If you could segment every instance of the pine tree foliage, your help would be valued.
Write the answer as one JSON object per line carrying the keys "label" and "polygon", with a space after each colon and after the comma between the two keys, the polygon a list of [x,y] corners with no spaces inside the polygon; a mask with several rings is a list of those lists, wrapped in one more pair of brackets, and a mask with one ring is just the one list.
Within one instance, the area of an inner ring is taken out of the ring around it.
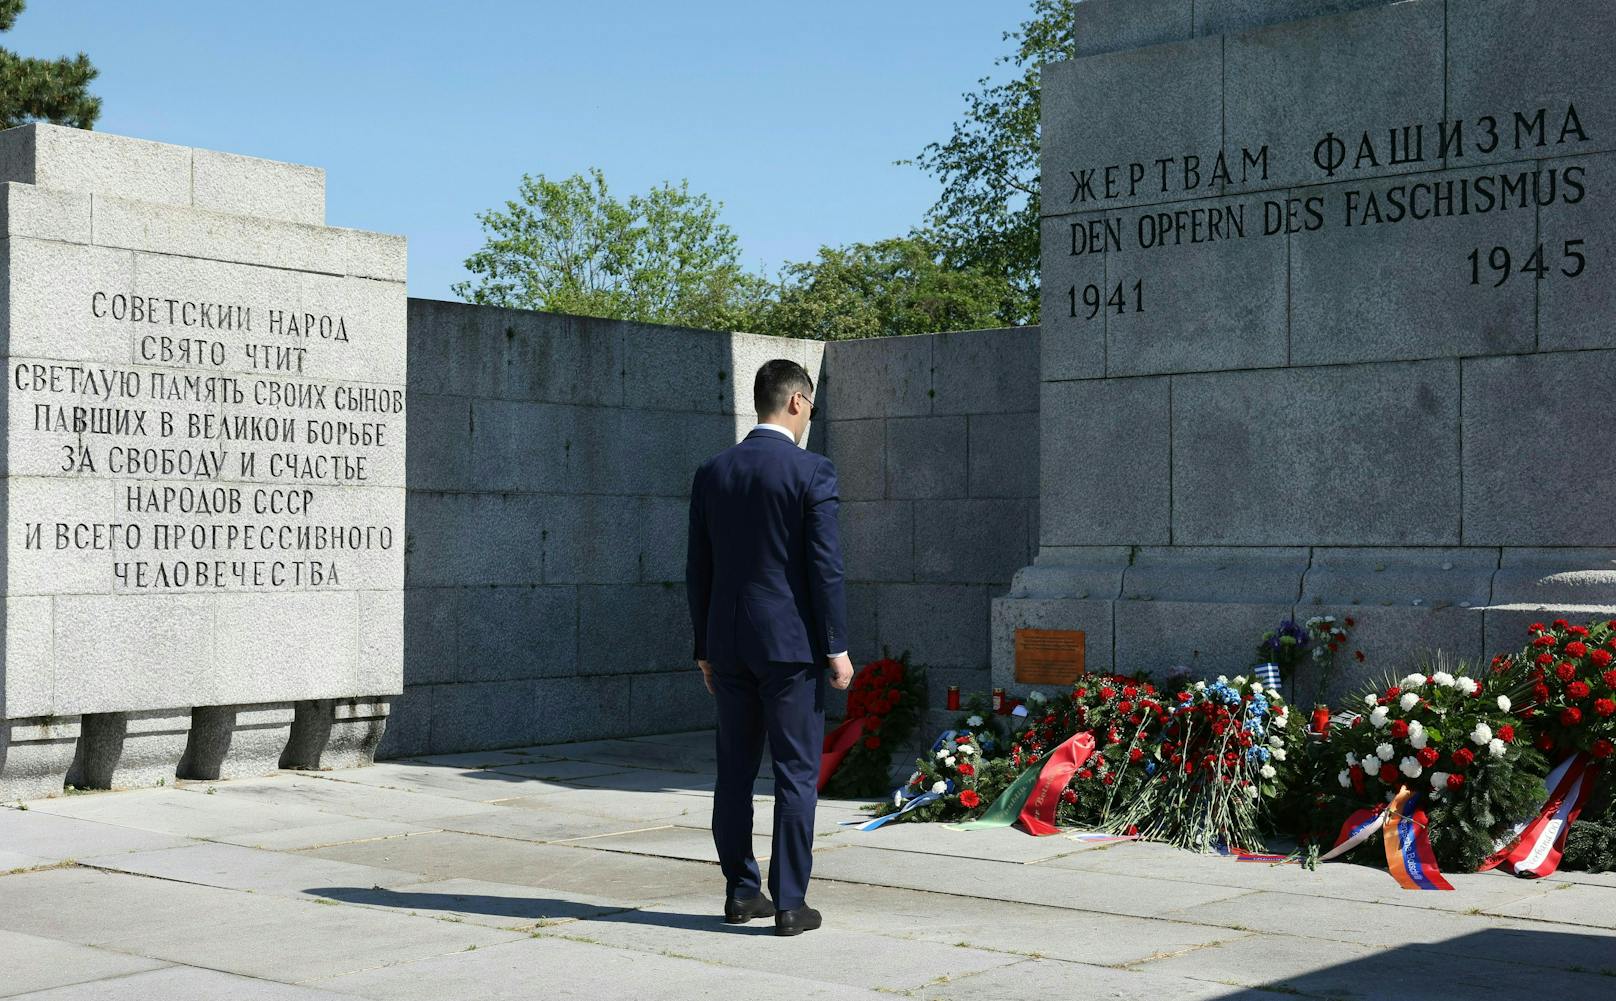
{"label": "pine tree foliage", "polygon": [[[86,129],[92,128],[101,111],[100,99],[90,94],[87,86],[98,74],[85,54],[54,59],[31,58],[0,47],[0,128],[9,128],[34,122],[46,122]],[[0,32],[11,30],[25,6],[25,0],[0,0]]]}

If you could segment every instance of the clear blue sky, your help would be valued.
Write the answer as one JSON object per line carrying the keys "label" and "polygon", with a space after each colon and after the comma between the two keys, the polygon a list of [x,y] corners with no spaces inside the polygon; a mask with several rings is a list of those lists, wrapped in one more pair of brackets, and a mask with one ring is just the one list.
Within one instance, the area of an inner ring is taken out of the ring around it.
{"label": "clear blue sky", "polygon": [[560,177],[598,164],[618,196],[680,178],[725,204],[723,217],[739,235],[746,264],[771,271],[784,260],[810,258],[821,244],[875,239],[904,232],[935,199],[937,184],[917,169],[892,163],[947,135],[968,91],[1007,47],[999,35],[1024,19],[1031,5],[1015,0],[825,0],[784,4],[765,0],[569,0],[462,0],[456,4],[400,0],[33,0],[1,45],[37,57],[86,51],[98,69],[103,131],[321,166],[327,170],[329,223],[408,235],[411,295],[446,298],[482,235],[474,214],[512,196],[522,172]]}

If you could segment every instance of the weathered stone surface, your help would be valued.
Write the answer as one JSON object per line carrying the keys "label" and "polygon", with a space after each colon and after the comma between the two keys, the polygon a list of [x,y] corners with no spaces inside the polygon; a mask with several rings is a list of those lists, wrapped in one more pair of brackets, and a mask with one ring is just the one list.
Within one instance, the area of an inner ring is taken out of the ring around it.
{"label": "weathered stone surface", "polygon": [[971,499],[963,500],[922,500],[914,502],[915,579],[922,581],[996,584],[1006,582],[1028,559],[1027,502],[1019,499]]}
{"label": "weathered stone surface", "polygon": [[[464,589],[455,593],[455,642],[458,667],[454,679],[463,682],[503,681],[571,673],[578,668],[579,589],[568,587],[542,586]],[[598,589],[584,588],[584,595],[594,595]]]}
{"label": "weathered stone surface", "polygon": [[578,588],[577,659],[554,661],[544,675],[630,673],[692,667],[693,641],[685,588],[662,584],[650,585],[586,586]]}
{"label": "weathered stone surface", "polygon": [[825,406],[825,418],[838,421],[877,417],[926,415],[932,413],[932,337],[913,336],[827,342],[824,354],[825,377],[818,390],[823,399],[816,398],[816,403]]}
{"label": "weathered stone surface", "polygon": [[[1616,116],[1612,113],[1616,84],[1605,70],[1616,56],[1616,11],[1597,0],[1550,2],[1543,0],[1483,0],[1465,5],[1463,17],[1449,19],[1447,51],[1449,115],[1472,123],[1481,116],[1496,116],[1501,143],[1489,156],[1471,146],[1466,155],[1485,161],[1520,160],[1613,148],[1616,143]],[[1576,141],[1568,134],[1564,143],[1559,142],[1568,104],[1574,105],[1587,142]],[[1542,147],[1530,125],[1539,109],[1546,110]],[[1525,115],[1528,128],[1518,149],[1515,140],[1515,112]],[[1484,133],[1469,133],[1485,144]],[[1532,44],[1520,44],[1528,36]]]}
{"label": "weathered stone surface", "polygon": [[[1247,185],[1268,187],[1325,180],[1327,175],[1313,161],[1315,145],[1331,133],[1345,143],[1349,176],[1362,177],[1429,169],[1429,163],[1392,164],[1386,130],[1412,124],[1440,122],[1444,112],[1444,59],[1445,3],[1428,0],[1412,0],[1320,19],[1282,23],[1231,34],[1224,39],[1223,119],[1230,155],[1267,144],[1269,168],[1264,178],[1254,174]],[[1360,137],[1367,132],[1377,147],[1377,167],[1364,160],[1361,170],[1354,170]]]}
{"label": "weathered stone surface", "polygon": [[967,460],[961,444],[966,440],[966,419],[962,416],[890,419],[886,423],[886,497],[892,498],[941,497],[963,497],[967,490]]}
{"label": "weathered stone surface", "polygon": [[1039,340],[1037,327],[1016,327],[936,334],[933,341],[933,414],[974,414],[1030,410],[1036,407],[1039,376]]}
{"label": "weathered stone surface", "polygon": [[[1168,173],[1166,191],[1153,162],[1163,157],[1202,156],[1209,167],[1223,145],[1223,40],[1207,37],[1048,64],[1042,74],[1042,212],[1047,215],[1156,202],[1184,196],[1182,163]],[[1130,174],[1127,164],[1139,163],[1153,167]],[[1231,106],[1230,135],[1251,134],[1235,129]],[[1108,100],[1095,101],[1096,94],[1108,94]],[[1087,187],[1079,182],[1086,176],[1092,181]]]}
{"label": "weathered stone surface", "polygon": [[1204,35],[1240,31],[1272,24],[1343,13],[1364,8],[1385,5],[1392,0],[1218,0],[1213,3],[1199,3],[1195,12],[1195,34]]}
{"label": "weathered stone surface", "polygon": [[623,403],[623,324],[613,321],[414,298],[409,300],[409,345],[411,386],[430,393],[617,407]]}
{"label": "weathered stone surface", "polygon": [[139,712],[86,714],[82,720],[81,736],[73,764],[67,776],[67,784],[82,789],[119,789],[161,785],[174,781],[187,745],[190,720],[190,711],[149,710]]}
{"label": "weathered stone surface", "polygon": [[846,576],[849,581],[911,581],[915,579],[917,540],[915,520],[917,502],[906,500],[891,501],[845,502],[840,506],[839,517]]}
{"label": "weathered stone surface", "polygon": [[73,763],[81,729],[80,716],[51,716],[30,718],[11,718],[0,720],[0,800],[23,800],[60,794]]}
{"label": "weathered stone surface", "polygon": [[[1284,239],[1264,236],[1258,207],[1248,199],[1201,199],[1191,202],[1173,202],[1124,213],[1122,251],[1106,253],[1106,281],[1094,286],[1094,310],[1105,317],[1106,375],[1145,375],[1171,372],[1280,366],[1287,363],[1287,299],[1284,294],[1288,249]],[[1078,296],[1079,316],[1088,316],[1083,289]]]}
{"label": "weathered stone surface", "polygon": [[994,414],[973,414],[968,417],[968,492],[971,497],[1011,497],[1036,499],[1038,495],[1039,446],[1038,413],[1033,412]]}
{"label": "weathered stone surface", "polygon": [[885,465],[885,421],[879,419],[830,422],[828,434],[828,454],[836,466],[840,499],[845,502],[883,499],[886,488]]}
{"label": "weathered stone surface", "polygon": [[0,931],[0,971],[8,996],[26,995],[30,992],[90,983],[113,977],[121,978],[166,966],[163,962],[59,941],[50,938]]}
{"label": "weathered stone surface", "polygon": [[[1293,605],[1234,601],[1123,601],[1114,603],[1116,639],[1114,657],[1117,670],[1130,673],[1151,670],[1187,668],[1192,677],[1203,678],[1247,672],[1255,661],[1255,648],[1264,631],[1274,628],[1293,613]],[[1183,629],[1184,622],[1194,622],[1194,630]]]}
{"label": "weathered stone surface", "polygon": [[90,213],[90,197],[87,193],[55,190],[36,187],[31,184],[0,183],[0,236],[13,236],[85,244],[91,243]]}
{"label": "weathered stone surface", "polygon": [[981,585],[942,584],[891,584],[879,590],[877,615],[880,626],[880,641],[891,647],[895,654],[907,649],[915,663],[931,666],[979,666],[988,660],[986,626],[989,614],[989,589]]}
{"label": "weathered stone surface", "polygon": [[95,241],[100,246],[337,275],[348,274],[346,248],[340,231],[320,226],[309,226],[197,209],[178,208],[101,195],[95,199],[91,215]]}
{"label": "weathered stone surface", "polygon": [[1556,161],[1553,165],[1562,175],[1574,167],[1583,169],[1582,183],[1591,182],[1593,192],[1570,205],[1564,199],[1538,209],[1539,238],[1549,270],[1544,281],[1538,283],[1538,348],[1550,350],[1616,347],[1616,326],[1610,319],[1616,312],[1616,284],[1609,280],[1606,264],[1587,252],[1588,247],[1609,245],[1616,224],[1610,212],[1601,210],[1599,199],[1607,196],[1609,180],[1616,175],[1616,156],[1606,154]]}
{"label": "weathered stone surface", "polygon": [[[1040,351],[1040,377],[1045,381],[1103,377],[1106,373],[1105,313],[1089,320],[1086,309],[1081,315],[1076,310],[1088,285],[1104,285],[1106,274],[1106,257],[1104,253],[1074,254],[1070,239],[1072,224],[1080,219],[1103,217],[1103,213],[1094,212],[1076,216],[1047,217],[1041,220]],[[1061,64],[1050,64],[1047,71]]]}
{"label": "weathered stone surface", "polygon": [[1169,541],[1171,510],[1169,491],[1169,440],[1170,384],[1165,377],[1049,383],[1044,384],[1040,436],[1041,513],[1040,528],[1042,545],[1163,544]]}
{"label": "weathered stone surface", "polygon": [[1534,346],[1536,295],[1532,275],[1513,274],[1499,285],[1484,262],[1480,267],[1481,282],[1473,285],[1467,255],[1479,247],[1484,261],[1490,247],[1502,244],[1523,255],[1535,241],[1536,217],[1531,208],[1417,219],[1416,213],[1432,213],[1437,194],[1450,194],[1455,205],[1481,196],[1462,193],[1482,172],[1452,171],[1441,174],[1308,188],[1307,195],[1322,198],[1323,228],[1294,234],[1290,244],[1290,361],[1300,365],[1513,353],[1530,350]]}
{"label": "weathered stone surface", "polygon": [[684,581],[688,552],[689,503],[685,496],[673,497],[647,497],[642,499],[640,551],[641,555],[640,580],[645,583],[672,582],[682,586]]}
{"label": "weathered stone surface", "polygon": [[232,779],[266,774],[276,770],[290,736],[295,711],[289,702],[277,705],[196,707],[193,711],[188,744],[178,770],[178,777],[186,779]]}
{"label": "weathered stone surface", "polygon": [[[1464,364],[1463,428],[1464,541],[1468,544],[1526,546],[1604,546],[1616,544],[1616,524],[1608,515],[1616,501],[1616,483],[1598,464],[1552,461],[1556,457],[1600,451],[1616,432],[1616,416],[1599,401],[1616,378],[1616,352],[1595,351],[1467,360]],[[1540,476],[1522,475],[1523,463],[1533,459],[1552,462],[1552,471]]]}
{"label": "weathered stone surface", "polygon": [[318,168],[214,151],[192,150],[192,204],[196,207],[220,212],[320,226],[325,223],[325,170]]}
{"label": "weathered stone surface", "polygon": [[1075,6],[1073,37],[1079,57],[1188,39],[1194,32],[1194,3],[1190,0],[1084,0]]}
{"label": "weathered stone surface", "polygon": [[36,122],[0,132],[0,179],[51,188],[128,198],[174,206],[192,205],[192,150],[184,147]]}
{"label": "weathered stone surface", "polygon": [[1503,548],[1499,568],[1493,578],[1491,602],[1485,613],[1485,648],[1488,654],[1517,651],[1526,644],[1529,624],[1560,618],[1578,622],[1616,617],[1616,549],[1531,549]]}
{"label": "weathered stone surface", "polygon": [[[1458,362],[1412,363],[1175,376],[1173,387],[1173,541],[1193,545],[1300,545],[1304,544],[1451,545],[1459,542]],[[1305,461],[1326,449],[1339,458],[1331,462]],[[1372,492],[1352,488],[1354,483],[1381,485]],[[1046,542],[1051,539],[1046,509]]]}

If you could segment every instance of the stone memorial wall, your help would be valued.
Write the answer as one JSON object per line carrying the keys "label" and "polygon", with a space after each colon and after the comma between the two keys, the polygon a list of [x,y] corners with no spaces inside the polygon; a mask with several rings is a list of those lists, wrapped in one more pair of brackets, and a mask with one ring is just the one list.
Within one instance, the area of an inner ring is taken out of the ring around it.
{"label": "stone memorial wall", "polygon": [[402,677],[405,441],[405,240],[325,226],[322,170],[40,124],[0,132],[0,323],[5,345],[3,498],[4,654],[0,662],[0,795],[6,798],[83,787],[119,786],[368,760]]}
{"label": "stone memorial wall", "polygon": [[1406,0],[1394,4],[1316,0],[1086,0],[1077,7],[1078,58],[1045,67],[1043,98],[1042,501],[1039,554],[994,611],[994,678],[1016,688],[1012,638],[1019,627],[1083,630],[1090,670],[1191,666],[1203,674],[1247,668],[1258,636],[1286,616],[1354,615],[1369,670],[1400,673],[1424,649],[1475,658],[1517,646],[1529,619],[1616,611],[1616,479],[1604,457],[1616,432],[1616,291],[1610,255],[1616,194],[1616,6],[1599,0]]}

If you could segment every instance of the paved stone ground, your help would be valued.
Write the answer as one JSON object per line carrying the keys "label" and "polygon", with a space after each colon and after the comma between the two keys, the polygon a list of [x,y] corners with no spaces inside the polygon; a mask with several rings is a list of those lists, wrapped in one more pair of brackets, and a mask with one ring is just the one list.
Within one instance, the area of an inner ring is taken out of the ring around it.
{"label": "paved stone ground", "polygon": [[[717,918],[723,888],[708,838],[711,736],[701,733],[392,762],[368,768],[42,800],[0,813],[0,996],[48,999],[442,999],[787,997],[792,998],[1209,998],[1278,997],[1449,999],[1551,997],[1559,1001],[1616,997],[1616,877],[1571,874],[1535,883],[1493,874],[1454,878],[1457,893],[1405,893],[1383,872],[1337,864],[1319,872],[1195,856],[1147,844],[1088,845],[1061,837],[1034,839],[1013,831],[956,832],[918,824],[866,833],[837,829],[858,804],[823,802],[811,900],[827,914],[826,928],[796,939],[776,939],[765,922],[730,928]],[[771,814],[766,781],[758,786],[758,849],[765,854]]]}

